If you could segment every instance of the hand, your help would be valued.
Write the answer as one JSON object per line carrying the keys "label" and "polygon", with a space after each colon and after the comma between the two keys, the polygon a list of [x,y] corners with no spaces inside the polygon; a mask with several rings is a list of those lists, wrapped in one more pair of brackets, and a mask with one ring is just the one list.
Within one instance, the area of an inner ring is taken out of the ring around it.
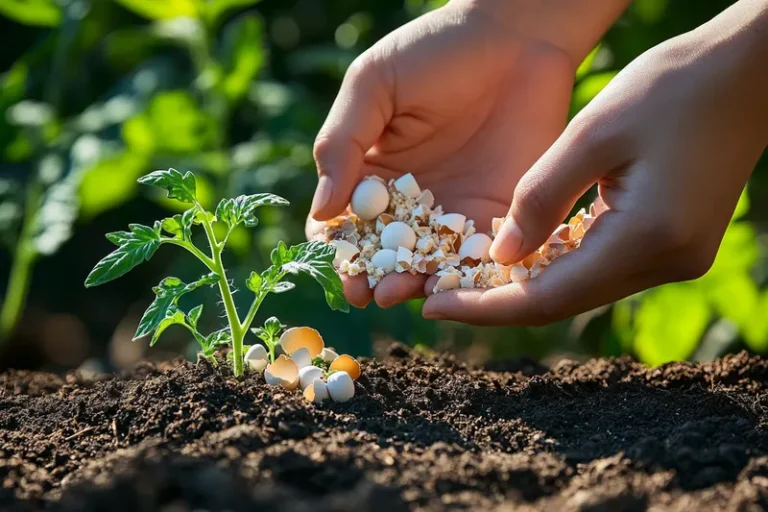
{"label": "hand", "polygon": [[[545,151],[563,129],[567,115],[575,61],[558,47],[528,34],[530,27],[503,22],[490,8],[459,0],[421,17],[391,33],[358,58],[349,69],[326,122],[316,140],[315,152],[320,178],[312,209],[313,218],[321,222],[344,212],[356,183],[365,175],[376,174],[386,179],[412,172],[421,186],[430,189],[446,212],[460,212],[475,220],[480,230],[489,230],[491,218],[503,215],[520,176]],[[391,273],[370,291],[365,276],[344,277],[345,292],[350,303],[362,308],[373,299],[383,308],[424,294],[425,277]],[[307,230],[309,236],[317,228],[310,217]]]}
{"label": "hand", "polygon": [[768,102],[764,96],[768,86],[766,40],[745,21],[744,5],[741,11],[724,13],[739,28],[729,31],[734,24],[714,21],[691,33],[669,41],[645,53],[625,69],[572,121],[563,134],[519,182],[506,222],[490,251],[496,261],[513,264],[536,249],[568,214],[577,199],[595,183],[609,210],[596,220],[579,249],[559,258],[534,280],[490,290],[459,290],[432,295],[425,303],[423,314],[429,318],[447,318],[475,324],[543,324],[582,312],[663,283],[698,278],[710,268],[743,187],[768,141]]}

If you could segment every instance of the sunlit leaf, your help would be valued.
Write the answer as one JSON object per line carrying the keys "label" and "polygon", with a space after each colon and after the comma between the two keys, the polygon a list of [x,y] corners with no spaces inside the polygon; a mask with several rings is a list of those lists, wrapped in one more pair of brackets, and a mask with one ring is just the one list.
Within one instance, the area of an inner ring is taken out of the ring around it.
{"label": "sunlit leaf", "polygon": [[218,221],[226,223],[233,228],[242,223],[247,227],[254,227],[258,224],[258,220],[255,214],[255,210],[263,206],[288,206],[289,202],[283,198],[274,194],[262,193],[263,194],[246,195],[242,195],[232,199],[225,199],[220,202],[216,209],[215,215]]}
{"label": "sunlit leaf", "polygon": [[56,26],[61,23],[62,15],[60,7],[52,0],[2,0],[0,3],[0,14],[20,23],[28,25],[41,26]]}
{"label": "sunlit leaf", "polygon": [[44,255],[50,255],[56,252],[63,243],[71,238],[73,225],[77,219],[79,208],[77,176],[71,174],[67,179],[53,184],[46,191],[38,213],[33,242],[37,253]]}
{"label": "sunlit leaf", "polygon": [[705,331],[711,315],[706,299],[697,287],[685,283],[662,286],[645,294],[635,318],[636,333],[634,343],[635,350],[642,361],[650,365],[658,365],[669,361],[684,360],[692,354]]}
{"label": "sunlit leaf", "polygon": [[265,59],[265,51],[263,45],[263,23],[260,18],[255,15],[244,15],[239,18],[229,27],[224,41],[225,55],[225,77],[222,85],[226,96],[232,101],[236,101],[244,96],[255,77],[263,66]]}
{"label": "sunlit leaf", "polygon": [[120,4],[126,8],[145,18],[157,20],[168,19],[178,17],[197,17],[201,7],[200,0],[115,0]]}
{"label": "sunlit leaf", "polygon": [[140,178],[138,182],[142,184],[158,187],[166,190],[170,199],[175,199],[187,203],[194,203],[196,200],[196,181],[193,173],[187,172],[183,174],[175,169],[171,168],[167,170],[158,170]]}
{"label": "sunlit leaf", "polygon": [[136,224],[131,224],[128,231],[110,233],[106,235],[109,240],[119,247],[100,261],[86,278],[85,287],[93,287],[107,282],[122,276],[141,263],[150,259],[161,244],[160,233],[160,222],[153,228]]}
{"label": "sunlit leaf", "polygon": [[260,2],[260,0],[208,0],[204,5],[203,16],[208,22],[212,26],[222,20],[222,18],[232,11],[249,7],[254,5]]}
{"label": "sunlit leaf", "polygon": [[254,292],[260,292],[263,281],[261,275],[256,272],[251,272],[246,282],[246,285],[248,289]]}
{"label": "sunlit leaf", "polygon": [[602,47],[602,43],[598,43],[587,55],[577,68],[575,75],[577,81],[581,79],[589,73],[592,69],[596,56],[598,52]]}
{"label": "sunlit leaf", "polygon": [[173,306],[166,311],[166,316],[161,319],[156,328],[150,342],[150,346],[154,346],[157,342],[164,331],[169,327],[173,325],[182,325],[187,327],[186,317],[182,311],[175,306]]}
{"label": "sunlit leaf", "polygon": [[335,256],[335,248],[321,241],[311,241],[294,246],[289,249],[281,242],[272,254],[272,260],[275,265],[280,265],[283,271],[293,274],[303,273],[312,277],[323,287],[328,305],[334,310],[349,311],[349,306],[345,298],[341,281],[332,263]]}
{"label": "sunlit leaf", "polygon": [[291,290],[295,288],[295,284],[291,282],[284,281],[276,284],[272,288],[272,292],[277,294],[286,292]]}
{"label": "sunlit leaf", "polygon": [[617,71],[605,71],[587,76],[575,86],[572,96],[571,105],[571,115],[574,115],[588,104],[616,75]]}
{"label": "sunlit leaf", "polygon": [[742,192],[740,196],[732,216],[732,221],[740,219],[748,213],[750,208],[750,202],[748,192],[748,188],[745,188]]}
{"label": "sunlit leaf", "polygon": [[196,329],[198,322],[203,310],[203,304],[197,306],[190,311],[187,316],[190,323],[192,327]]}
{"label": "sunlit leaf", "polygon": [[121,154],[99,162],[93,167],[87,170],[82,178],[80,185],[80,199],[82,216],[88,218],[120,205],[133,197],[138,187],[137,180],[146,169],[147,161],[143,156],[133,153],[121,153]]}

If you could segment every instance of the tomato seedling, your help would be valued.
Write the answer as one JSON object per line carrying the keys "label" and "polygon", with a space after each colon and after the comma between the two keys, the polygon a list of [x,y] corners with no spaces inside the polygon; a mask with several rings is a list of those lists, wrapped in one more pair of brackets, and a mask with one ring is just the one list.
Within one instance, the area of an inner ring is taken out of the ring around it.
{"label": "tomato seedling", "polygon": [[[201,354],[216,365],[215,352],[220,345],[230,345],[233,353],[233,369],[236,376],[243,376],[244,362],[243,351],[244,339],[262,302],[269,293],[281,293],[291,290],[296,285],[283,279],[290,274],[308,274],[323,287],[328,305],[333,309],[348,312],[349,307],[344,297],[341,281],[333,266],[335,248],[321,241],[311,241],[289,247],[281,240],[271,254],[272,265],[262,272],[251,272],[245,284],[255,296],[245,318],[241,320],[233,299],[232,289],[222,261],[222,255],[231,231],[239,225],[252,228],[258,224],[256,210],[263,206],[288,206],[289,202],[283,198],[269,193],[246,195],[221,200],[214,213],[205,210],[197,200],[195,176],[190,172],[182,173],[174,169],[153,172],[139,179],[139,183],[166,189],[168,197],[193,205],[183,213],[157,221],[151,226],[136,224],[128,225],[130,230],[110,233],[105,236],[118,248],[98,262],[85,281],[85,287],[97,286],[122,276],[141,263],[149,260],[160,246],[165,244],[176,245],[191,252],[210,272],[192,283],[185,283],[175,277],[166,277],[153,290],[156,297],[140,320],[134,339],[152,335],[150,346],[154,345],[164,330],[173,325],[180,325],[189,330],[201,347]],[[177,304],[182,296],[199,288],[217,285],[225,310],[228,326],[207,335],[201,334],[197,328],[203,307],[199,305],[184,313]],[[203,252],[192,241],[193,226],[201,226],[207,237],[210,253]],[[224,236],[217,240],[213,225],[218,222],[227,227]]]}

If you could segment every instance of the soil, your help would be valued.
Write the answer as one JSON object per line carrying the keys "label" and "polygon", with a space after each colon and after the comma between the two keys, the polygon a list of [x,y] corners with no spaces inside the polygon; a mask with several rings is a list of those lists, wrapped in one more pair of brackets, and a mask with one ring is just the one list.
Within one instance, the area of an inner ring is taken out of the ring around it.
{"label": "soil", "polygon": [[108,511],[265,510],[275,511],[524,510],[580,511],[655,510],[765,510],[768,505],[768,361],[743,353],[706,364],[673,363],[652,370],[626,358],[593,360],[584,364],[565,361],[551,370],[530,362],[471,367],[444,355],[428,359],[396,344],[382,361],[366,360],[352,402],[309,405],[299,394],[266,386],[257,374],[238,380],[229,376],[228,369],[178,361],[164,366],[145,364],[124,376],[92,378],[77,373],[61,377],[43,373],[12,371],[0,374],[0,508],[7,510]]}

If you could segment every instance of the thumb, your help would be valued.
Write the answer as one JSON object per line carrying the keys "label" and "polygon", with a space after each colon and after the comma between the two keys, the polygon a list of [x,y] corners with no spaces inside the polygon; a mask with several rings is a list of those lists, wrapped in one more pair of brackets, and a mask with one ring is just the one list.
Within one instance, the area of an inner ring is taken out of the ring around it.
{"label": "thumb", "polygon": [[341,87],[327,118],[316,139],[314,147],[314,155],[319,175],[319,180],[310,213],[315,220],[322,221],[330,219],[342,213],[348,204],[353,190],[360,178],[365,154],[375,144],[392,115],[393,108],[389,86],[384,79],[386,75],[383,64],[367,57],[367,53],[360,56],[347,70]]}
{"label": "thumb", "polygon": [[616,141],[602,133],[598,133],[599,121],[594,117],[586,121],[579,120],[578,115],[554,143],[522,178],[516,187],[509,212],[490,249],[490,255],[496,261],[503,264],[510,264],[518,262],[544,244],[552,233],[568,214],[578,199],[599,179],[621,164],[622,154]]}

